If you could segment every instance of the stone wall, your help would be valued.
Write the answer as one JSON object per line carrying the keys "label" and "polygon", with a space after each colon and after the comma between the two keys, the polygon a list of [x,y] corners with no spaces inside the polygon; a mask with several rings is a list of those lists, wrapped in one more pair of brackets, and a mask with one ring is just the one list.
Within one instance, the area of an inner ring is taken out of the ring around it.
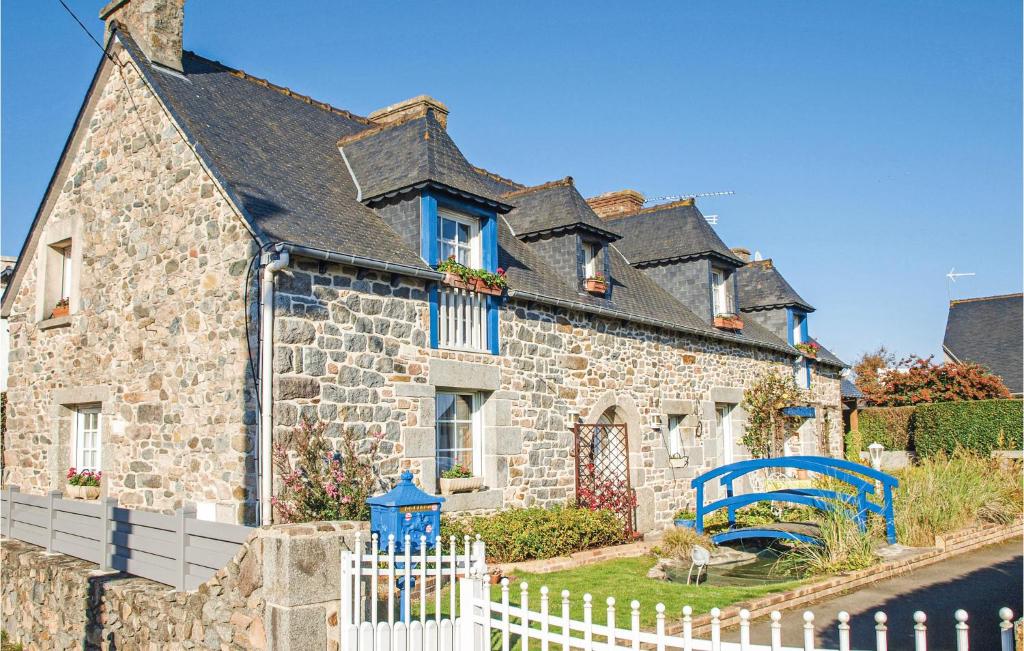
{"label": "stone wall", "polygon": [[2,589],[0,600],[0,626],[15,641],[32,650],[113,649],[295,649],[338,650],[337,613],[340,580],[338,559],[343,548],[350,548],[355,531],[366,535],[367,523],[323,522],[298,525],[281,525],[256,530],[225,568],[194,592],[178,592],[160,583],[113,572],[99,572],[94,564],[61,554],[47,554],[41,548],[4,538],[0,550]]}
{"label": "stone wall", "polygon": [[[216,503],[220,521],[243,522],[250,423],[256,422],[247,367],[244,289],[247,262],[255,252],[251,237],[131,64],[123,67],[124,82],[111,64],[106,64],[65,166],[66,180],[58,179],[51,211],[24,263],[25,271],[10,316],[11,340],[8,431],[4,453],[4,481],[35,493],[63,488],[64,474],[74,463],[72,444],[72,407],[94,403],[101,406],[103,490],[124,505],[169,511],[185,500]],[[71,241],[74,270],[69,317],[52,319],[54,284],[51,243]],[[126,84],[139,110],[133,111]]]}
{"label": "stone wall", "polygon": [[[688,481],[698,472],[721,464],[722,449],[714,434],[715,402],[741,403],[744,390],[769,368],[791,373],[790,356],[715,340],[687,336],[572,312],[557,312],[545,306],[511,301],[501,313],[501,355],[434,350],[428,348],[429,316],[422,281],[297,260],[277,295],[276,363],[279,373],[276,403],[277,435],[285,435],[302,414],[330,421],[335,436],[348,427],[358,436],[383,435],[381,472],[392,479],[402,464],[411,468],[426,489],[435,490],[434,396],[440,388],[483,393],[485,485],[491,490],[452,497],[445,505],[447,509],[468,510],[563,503],[574,495],[573,422],[593,422],[609,408],[629,427],[631,479],[640,501],[639,524],[643,530],[665,525],[693,497]],[[841,446],[838,373],[815,373],[811,401],[832,408],[829,447],[834,454]],[[665,425],[668,414],[685,416],[690,460],[685,466],[668,458]],[[740,407],[733,411],[735,459],[743,459],[746,451],[740,446],[745,416]],[[801,431],[803,451],[817,450],[822,419]]]}

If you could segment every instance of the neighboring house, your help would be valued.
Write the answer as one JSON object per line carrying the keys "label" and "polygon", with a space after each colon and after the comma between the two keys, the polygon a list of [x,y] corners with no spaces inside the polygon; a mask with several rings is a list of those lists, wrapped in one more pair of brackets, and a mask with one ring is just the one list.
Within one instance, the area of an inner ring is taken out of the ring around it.
{"label": "neighboring house", "polygon": [[1001,378],[1011,393],[1016,396],[1024,395],[1024,382],[1022,378],[1024,336],[1021,331],[1024,318],[1022,293],[956,300],[950,302],[943,344],[943,351],[947,361],[962,362],[974,362],[983,366]]}
{"label": "neighboring house", "polygon": [[[745,311],[740,319],[716,319],[747,305],[737,274],[744,262],[728,250],[690,201],[645,210],[642,197],[630,191],[584,200],[570,178],[530,188],[470,164],[446,132],[448,109],[432,98],[418,97],[361,117],[181,49],[182,1],[160,3],[114,2],[105,11],[109,43],[21,254],[2,312],[12,323],[10,439],[4,481],[36,493],[61,487],[66,468],[92,459],[104,472],[103,491],[125,505],[166,510],[190,500],[205,517],[250,523],[269,520],[270,444],[305,417],[326,421],[331,434],[382,438],[380,470],[389,479],[408,466],[427,490],[436,490],[439,470],[461,461],[483,478],[487,490],[451,496],[444,508],[457,511],[565,503],[575,492],[574,428],[579,424],[625,425],[628,480],[638,497],[637,528],[664,526],[693,497],[689,481],[699,472],[745,456],[743,393],[764,371],[802,369],[807,403],[816,409],[799,443],[806,452],[840,452],[840,361],[828,354],[806,362],[787,335]],[[434,267],[450,255],[472,267],[507,270],[508,291],[493,297],[448,285]],[[53,317],[53,306],[66,296],[71,314]],[[755,287],[749,305],[770,305]]]}

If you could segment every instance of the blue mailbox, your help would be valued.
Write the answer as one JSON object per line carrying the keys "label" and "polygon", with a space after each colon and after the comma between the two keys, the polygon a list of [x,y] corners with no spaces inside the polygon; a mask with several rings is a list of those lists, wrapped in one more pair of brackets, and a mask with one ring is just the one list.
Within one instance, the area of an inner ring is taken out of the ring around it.
{"label": "blue mailbox", "polygon": [[440,515],[443,498],[428,494],[414,485],[412,473],[407,470],[401,474],[400,482],[389,493],[366,500],[371,510],[371,532],[378,534],[378,546],[381,551],[387,551],[388,536],[394,534],[396,553],[404,553],[404,540],[407,533],[410,537],[410,553],[418,553],[420,549],[420,537],[426,536],[429,548],[440,533]]}

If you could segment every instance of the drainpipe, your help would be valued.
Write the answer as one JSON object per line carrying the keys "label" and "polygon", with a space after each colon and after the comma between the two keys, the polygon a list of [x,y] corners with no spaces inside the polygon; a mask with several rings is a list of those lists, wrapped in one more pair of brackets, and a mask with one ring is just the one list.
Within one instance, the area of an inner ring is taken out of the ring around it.
{"label": "drainpipe", "polygon": [[274,335],[274,275],[288,266],[290,259],[288,251],[279,249],[275,260],[270,252],[263,255],[261,280],[260,351],[260,401],[261,411],[259,451],[260,501],[260,525],[272,524],[272,511],[271,498],[273,487],[272,462],[273,408],[273,357]]}

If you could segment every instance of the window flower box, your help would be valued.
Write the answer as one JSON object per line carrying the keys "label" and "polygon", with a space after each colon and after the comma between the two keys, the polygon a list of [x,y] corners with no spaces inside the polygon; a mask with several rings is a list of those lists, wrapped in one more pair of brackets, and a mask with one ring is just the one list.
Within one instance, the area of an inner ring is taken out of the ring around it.
{"label": "window flower box", "polygon": [[735,314],[715,314],[713,325],[717,328],[731,330],[743,330],[743,322],[739,316]]}
{"label": "window flower box", "polygon": [[92,500],[98,499],[100,495],[100,486],[85,486],[67,485],[67,495],[73,499]]}
{"label": "window flower box", "polygon": [[460,278],[457,274],[450,272],[446,272],[444,277],[442,283],[446,285],[457,289],[461,289],[469,291],[476,291],[476,282],[474,278],[467,281]]}
{"label": "window flower box", "polygon": [[483,482],[483,477],[470,477],[448,478],[441,477],[440,481],[440,488],[442,495],[450,495],[456,493],[461,493],[474,492],[482,488]]}
{"label": "window flower box", "polygon": [[605,294],[607,290],[607,282],[603,276],[598,276],[594,277],[588,278],[585,281],[585,290],[590,293],[597,294]]}
{"label": "window flower box", "polygon": [[67,484],[67,494],[74,499],[93,500],[98,499],[100,495],[100,482],[102,478],[102,473],[98,471],[84,470],[79,472],[74,468],[70,468],[66,474]]}
{"label": "window flower box", "polygon": [[455,288],[490,295],[498,296],[502,294],[507,286],[504,268],[498,268],[495,274],[483,269],[473,269],[460,263],[452,256],[442,262],[437,267],[437,271],[445,273],[442,284]]}
{"label": "window flower box", "polygon": [[68,316],[69,312],[69,301],[65,298],[57,302],[51,314],[51,318],[58,318]]}
{"label": "window flower box", "polygon": [[815,342],[809,342],[807,343],[800,343],[794,344],[794,347],[803,354],[804,357],[811,359],[817,359],[820,348],[820,345]]}
{"label": "window flower box", "polygon": [[484,280],[480,278],[477,278],[475,284],[475,289],[478,293],[495,296],[500,296],[503,292],[503,287],[489,284]]}

